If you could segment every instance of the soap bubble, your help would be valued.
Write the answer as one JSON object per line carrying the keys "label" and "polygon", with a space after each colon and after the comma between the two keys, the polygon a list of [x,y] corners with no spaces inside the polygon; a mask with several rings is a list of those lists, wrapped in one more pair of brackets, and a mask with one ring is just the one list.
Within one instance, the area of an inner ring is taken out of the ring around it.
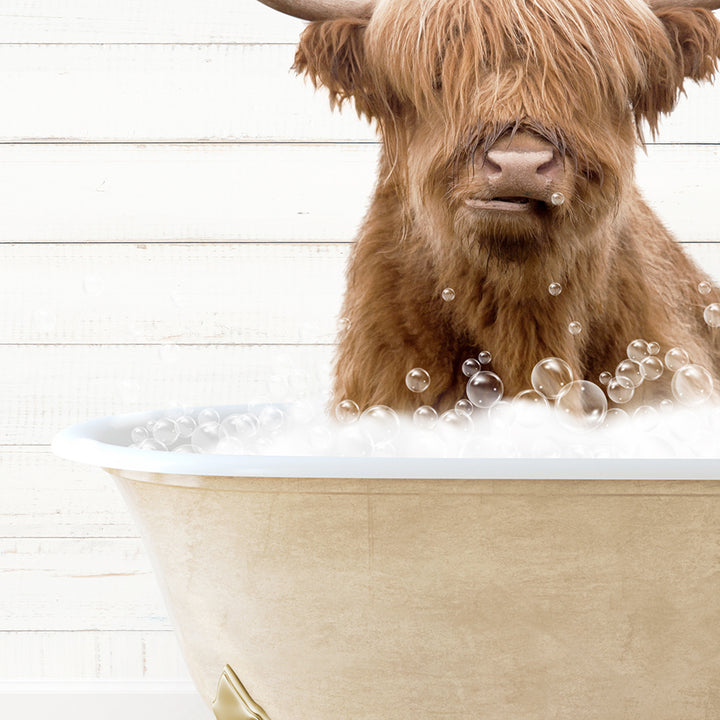
{"label": "soap bubble", "polygon": [[712,290],[712,286],[709,282],[705,281],[701,281],[698,286],[698,290],[700,294],[705,295],[709,294]]}
{"label": "soap bubble", "polygon": [[184,438],[190,438],[197,425],[195,420],[191,415],[183,414],[176,421],[179,437]]}
{"label": "soap bubble", "polygon": [[661,377],[664,371],[664,366],[662,361],[657,356],[649,355],[640,361],[640,367],[644,378],[651,381],[656,380]]}
{"label": "soap bubble", "polygon": [[147,427],[143,426],[136,426],[131,431],[131,441],[136,444],[139,444],[151,437],[150,436],[150,431]]}
{"label": "soap bubble", "polygon": [[468,414],[457,412],[454,408],[441,414],[439,418],[438,427],[441,432],[449,433],[453,431],[470,432],[473,428],[473,423],[471,418]]}
{"label": "soap bubble", "polygon": [[668,413],[672,411],[674,406],[672,401],[666,398],[660,401],[659,406],[660,411],[664,413]]}
{"label": "soap bubble", "polygon": [[615,373],[615,378],[624,378],[630,382],[635,389],[642,384],[644,378],[640,364],[636,361],[628,358],[620,362],[616,368]]}
{"label": "soap bubble", "polygon": [[468,358],[463,362],[462,367],[462,373],[467,377],[471,377],[482,368],[479,361],[474,358]]}
{"label": "soap bubble", "polygon": [[283,411],[279,408],[271,405],[263,407],[258,416],[258,420],[261,427],[265,430],[272,432],[279,430],[283,425],[285,418]]}
{"label": "soap bubble", "polygon": [[338,319],[337,326],[338,332],[343,333],[350,329],[351,325],[351,320],[347,317],[341,317]]}
{"label": "soap bubble", "polygon": [[398,433],[400,425],[399,417],[396,412],[387,406],[383,405],[375,405],[365,410],[362,414],[360,420],[363,424],[363,428],[371,439],[374,445],[375,444],[391,441]]}
{"label": "soap bubble", "polygon": [[630,380],[624,377],[613,377],[608,383],[606,390],[608,397],[614,402],[618,404],[623,404],[628,402],[633,398],[635,387]]}
{"label": "soap bubble", "polygon": [[408,372],[405,378],[405,382],[408,389],[415,393],[420,393],[426,390],[430,384],[430,376],[428,372],[421,368],[414,368]]}
{"label": "soap bubble", "polygon": [[470,416],[472,415],[474,409],[474,405],[467,399],[459,399],[455,404],[454,408],[456,412]]}
{"label": "soap bubble", "polygon": [[712,303],[705,308],[703,315],[705,322],[710,326],[715,328],[720,327],[720,303]]}
{"label": "soap bubble", "polygon": [[154,439],[168,446],[172,445],[177,439],[179,435],[179,430],[176,422],[170,418],[165,417],[158,420],[154,425],[152,429],[152,434]]}
{"label": "soap bubble", "polygon": [[184,444],[176,447],[171,451],[173,452],[183,454],[197,454],[199,450],[192,445],[188,444]]}
{"label": "soap bubble", "polygon": [[191,444],[197,448],[201,453],[210,453],[214,452],[220,439],[220,423],[216,422],[206,422],[199,425],[193,432],[191,439]]}
{"label": "soap bubble", "polygon": [[560,192],[556,192],[551,195],[550,200],[553,206],[558,206],[562,205],[565,201],[565,196]]}
{"label": "soap bubble", "polygon": [[550,295],[554,296],[558,296],[562,292],[562,288],[561,284],[556,282],[552,282],[548,287],[548,291]]}
{"label": "soap bubble", "polygon": [[205,408],[198,413],[197,422],[198,425],[202,425],[208,423],[219,423],[220,419],[219,413],[213,408]]}
{"label": "soap bubble", "polygon": [[604,385],[607,385],[612,378],[613,377],[612,373],[608,372],[609,371],[605,371],[601,373],[600,372],[599,379],[600,383]]}
{"label": "soap bubble", "polygon": [[139,449],[145,450],[160,451],[167,451],[168,447],[160,441],[156,440],[152,438],[149,438],[144,440],[138,445]]}
{"label": "soap bubble", "polygon": [[488,371],[479,371],[472,376],[467,383],[466,390],[467,396],[474,405],[480,408],[486,409],[491,407],[502,399],[504,391],[504,386],[499,376],[492,372]]}
{"label": "soap bubble", "polygon": [[220,424],[220,432],[221,436],[230,436],[238,438],[240,440],[248,440],[256,436],[260,429],[260,422],[256,416],[251,413],[235,413],[226,417]]}
{"label": "soap bubble", "polygon": [[352,400],[348,399],[344,399],[337,404],[335,408],[335,417],[339,422],[347,425],[355,422],[360,416],[360,410],[358,405]]}
{"label": "soap bubble", "polygon": [[224,418],[220,425],[220,429],[219,434],[221,438],[231,437],[248,440],[257,434],[259,427],[259,421],[255,416],[249,413],[234,413]]}
{"label": "soap bubble", "polygon": [[568,363],[561,359],[556,357],[550,357],[542,360],[535,365],[531,373],[531,384],[535,391],[546,398],[552,400],[556,399],[573,380],[573,376],[572,371]]}
{"label": "soap bubble", "polygon": [[632,360],[639,362],[650,355],[649,345],[645,340],[637,339],[629,343],[627,347],[627,357]]}
{"label": "soap bubble", "polygon": [[447,287],[442,292],[441,296],[444,301],[449,302],[455,299],[455,292],[453,288]]}
{"label": "soap bubble", "polygon": [[671,387],[673,395],[677,401],[684,405],[692,407],[702,404],[710,398],[713,390],[713,379],[709,372],[701,366],[694,364],[689,364],[679,369],[672,378]]}
{"label": "soap bubble", "polygon": [[492,361],[492,356],[489,351],[483,350],[478,355],[478,360],[482,366],[488,364]]}
{"label": "soap bubble", "polygon": [[597,384],[584,380],[574,380],[557,400],[555,407],[559,421],[565,428],[587,431],[600,427],[604,420],[608,409],[607,400],[603,391]]}
{"label": "soap bubble", "polygon": [[432,430],[436,425],[438,421],[438,414],[434,408],[430,406],[425,405],[417,408],[413,415],[413,422],[416,427],[425,430]]}
{"label": "soap bubble", "polygon": [[688,353],[683,348],[675,347],[665,353],[665,364],[667,368],[673,372],[675,372],[679,370],[690,363],[690,359]]}
{"label": "soap bubble", "polygon": [[573,335],[579,335],[582,331],[582,324],[576,321],[571,321],[568,326],[568,331]]}
{"label": "soap bubble", "polygon": [[546,397],[541,393],[534,390],[528,389],[523,391],[522,391],[513,397],[512,402],[514,404],[523,407],[532,406],[546,408],[549,406]]}
{"label": "soap bubble", "polygon": [[634,425],[639,429],[646,432],[654,429],[658,424],[659,420],[659,416],[658,412],[655,408],[648,405],[644,405],[637,408],[633,414]]}
{"label": "soap bubble", "polygon": [[620,408],[610,408],[607,412],[603,427],[609,428],[615,430],[625,427],[629,422],[630,418],[627,412]]}
{"label": "soap bubble", "polygon": [[656,342],[649,342],[648,344],[648,348],[651,355],[656,355],[659,353],[660,349],[660,345]]}

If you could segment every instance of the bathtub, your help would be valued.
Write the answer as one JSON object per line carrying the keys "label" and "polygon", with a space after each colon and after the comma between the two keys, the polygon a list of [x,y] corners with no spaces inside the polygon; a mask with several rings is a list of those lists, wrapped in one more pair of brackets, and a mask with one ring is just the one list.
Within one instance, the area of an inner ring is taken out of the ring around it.
{"label": "bathtub", "polygon": [[199,692],[221,720],[437,720],[441,717],[462,720],[696,720],[720,717],[720,460],[659,460],[457,459],[211,456],[151,452],[125,448],[130,429],[162,412],[97,419],[65,430],[53,442],[55,452],[65,458],[102,467],[113,476],[134,515],[149,552],[188,665]]}

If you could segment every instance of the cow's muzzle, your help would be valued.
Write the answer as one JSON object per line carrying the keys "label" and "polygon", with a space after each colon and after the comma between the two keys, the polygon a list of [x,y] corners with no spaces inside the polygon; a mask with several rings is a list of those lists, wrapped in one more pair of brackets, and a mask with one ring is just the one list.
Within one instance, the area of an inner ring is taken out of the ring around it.
{"label": "cow's muzzle", "polygon": [[476,162],[473,183],[478,191],[464,201],[472,208],[513,212],[528,212],[539,203],[558,205],[551,199],[563,189],[565,173],[564,157],[551,144],[533,134],[520,132],[497,141],[484,156]]}

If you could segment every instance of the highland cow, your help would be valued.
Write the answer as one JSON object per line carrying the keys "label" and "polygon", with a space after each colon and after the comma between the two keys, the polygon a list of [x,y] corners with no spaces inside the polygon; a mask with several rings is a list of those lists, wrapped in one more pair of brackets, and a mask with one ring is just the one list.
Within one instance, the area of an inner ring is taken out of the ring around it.
{"label": "highland cow", "polygon": [[[362,408],[381,403],[404,411],[425,403],[443,410],[464,395],[463,361],[486,349],[510,396],[529,387],[532,367],[543,358],[556,355],[569,362],[575,377],[593,380],[625,358],[627,344],[638,337],[659,343],[664,350],[679,345],[717,378],[720,374],[720,332],[703,322],[703,307],[720,299],[717,289],[702,297],[697,288],[704,277],[641,197],[634,180],[634,149],[643,143],[643,124],[655,133],[660,115],[672,111],[686,80],[711,80],[720,50],[720,25],[710,10],[720,2],[656,0],[650,6],[642,0],[379,0],[375,3],[321,0],[262,0],[273,7],[310,20],[297,51],[294,68],[328,90],[333,107],[352,99],[358,112],[376,123],[383,141],[377,185],[351,257],[343,315],[349,320],[336,353],[335,398],[352,398]],[[405,373],[412,367],[426,368],[432,379],[429,389],[415,396],[404,384]],[[669,373],[652,385],[655,392],[668,392]],[[548,293],[550,282],[563,286],[559,296]],[[444,288],[454,289],[453,300],[442,299]],[[583,330],[576,335],[567,330],[573,321]]]}

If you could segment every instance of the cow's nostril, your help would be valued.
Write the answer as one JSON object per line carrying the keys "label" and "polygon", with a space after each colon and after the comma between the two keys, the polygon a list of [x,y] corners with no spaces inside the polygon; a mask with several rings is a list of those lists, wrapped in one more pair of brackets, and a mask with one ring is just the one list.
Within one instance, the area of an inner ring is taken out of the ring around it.
{"label": "cow's nostril", "polygon": [[553,155],[553,157],[539,166],[536,171],[539,174],[549,174],[557,170],[560,164],[558,159]]}
{"label": "cow's nostril", "polygon": [[502,168],[499,164],[489,157],[489,154],[485,156],[483,164],[483,168],[488,175],[496,175],[502,173]]}

